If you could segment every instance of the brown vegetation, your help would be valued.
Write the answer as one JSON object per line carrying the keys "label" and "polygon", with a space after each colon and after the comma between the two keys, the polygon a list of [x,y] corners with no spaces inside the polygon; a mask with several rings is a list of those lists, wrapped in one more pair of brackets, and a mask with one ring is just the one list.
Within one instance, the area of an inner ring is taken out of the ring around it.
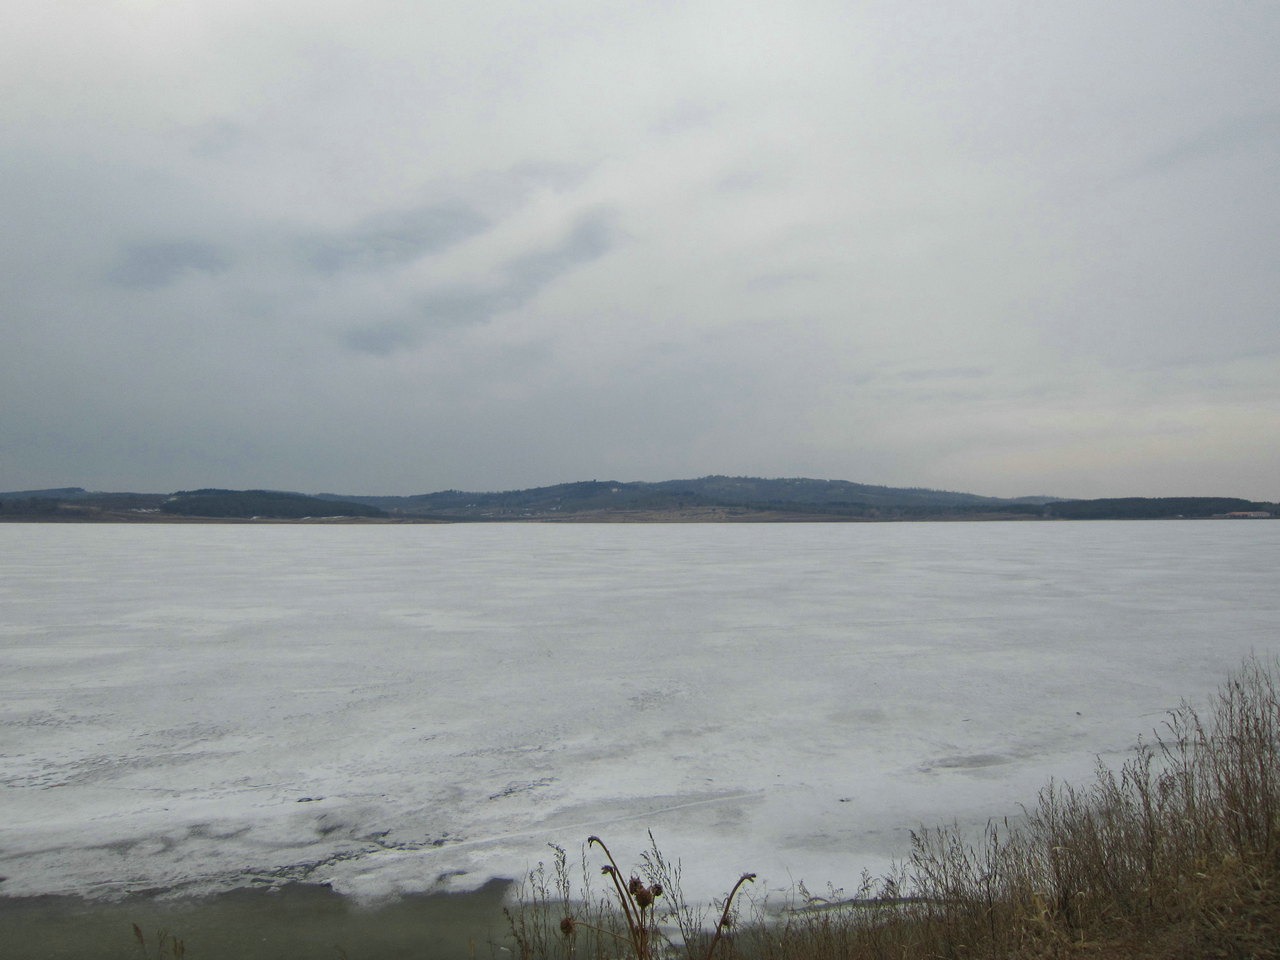
{"label": "brown vegetation", "polygon": [[[932,960],[936,958],[1256,958],[1280,957],[1280,662],[1249,659],[1223,686],[1203,715],[1187,703],[1173,713],[1154,743],[1140,742],[1118,773],[1100,765],[1095,781],[1085,788],[1050,783],[1020,823],[989,825],[981,842],[971,843],[953,826],[914,833],[911,855],[886,878],[866,878],[856,897],[814,897],[803,887],[780,911],[762,899],[751,900],[748,916],[740,919],[732,894],[711,908],[722,917],[716,925],[680,896],[680,864],[665,859],[655,843],[644,856],[630,887],[624,887],[611,856],[604,872],[617,882],[612,895],[593,893],[588,848],[584,846],[582,887],[574,896],[565,852],[559,847],[551,870],[541,865],[525,881],[509,918],[518,957],[599,960],[608,957],[758,958],[762,960]],[[631,887],[652,891],[655,885],[663,894],[640,908]]]}

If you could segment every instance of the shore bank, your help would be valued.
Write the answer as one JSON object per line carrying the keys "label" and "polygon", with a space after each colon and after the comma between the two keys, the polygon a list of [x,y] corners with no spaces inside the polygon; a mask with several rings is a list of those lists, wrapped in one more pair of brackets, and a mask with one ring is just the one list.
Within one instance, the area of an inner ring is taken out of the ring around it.
{"label": "shore bank", "polygon": [[146,939],[146,955],[155,956],[160,929],[182,941],[191,960],[334,960],[344,954],[350,958],[438,960],[491,955],[490,944],[505,941],[508,927],[501,907],[511,881],[493,880],[474,892],[406,896],[365,906],[322,885],[293,883],[263,888],[240,888],[210,897],[179,899],[161,891],[106,902],[66,896],[0,897],[0,940],[6,960],[137,960],[141,951],[131,925],[138,924]]}

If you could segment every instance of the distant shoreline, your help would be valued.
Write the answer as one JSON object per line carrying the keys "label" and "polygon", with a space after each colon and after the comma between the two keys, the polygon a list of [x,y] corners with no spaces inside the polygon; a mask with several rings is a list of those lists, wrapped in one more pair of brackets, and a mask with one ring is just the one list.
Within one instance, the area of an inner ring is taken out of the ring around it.
{"label": "distant shoreline", "polygon": [[708,476],[695,479],[654,482],[583,481],[529,489],[485,493],[450,490],[411,496],[308,494],[288,491],[205,488],[167,493],[92,492],[78,487],[0,493],[0,520],[25,522],[188,523],[456,523],[460,522],[657,523],[948,522],[1065,519],[1143,519],[1272,518],[1280,514],[1280,504],[1232,497],[1137,497],[1072,500],[1042,496],[1007,499],[922,488],[889,488],[837,480]]}
{"label": "distant shoreline", "polygon": [[1048,517],[1022,514],[980,513],[893,517],[868,517],[804,513],[721,510],[708,510],[696,512],[615,511],[557,517],[541,516],[517,517],[424,517],[420,516],[275,518],[269,517],[207,517],[172,514],[130,514],[122,512],[46,515],[0,515],[0,523],[68,524],[211,524],[258,525],[357,525],[548,524],[765,523],[844,523],[877,524],[891,523],[1090,522],[1098,520],[1146,521],[1278,519],[1273,517],[1244,518],[1221,515],[1198,517],[1122,517],[1080,518]]}

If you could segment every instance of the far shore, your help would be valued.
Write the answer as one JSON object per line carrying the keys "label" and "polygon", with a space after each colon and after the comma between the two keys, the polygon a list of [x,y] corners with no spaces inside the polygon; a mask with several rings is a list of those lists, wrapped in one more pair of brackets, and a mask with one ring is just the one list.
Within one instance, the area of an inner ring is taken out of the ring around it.
{"label": "far shore", "polygon": [[[250,517],[205,517],[176,514],[124,511],[62,511],[56,515],[28,514],[0,515],[0,523],[76,524],[81,523],[311,525],[481,524],[490,523],[614,524],[625,523],[857,523],[1020,522],[1094,522],[1057,517],[1045,517],[1020,513],[942,513],[924,516],[872,517],[830,514],[748,510],[728,507],[709,507],[674,511],[585,511],[569,515],[487,516],[452,517],[401,515],[385,517],[314,517],[292,518]],[[1245,518],[1211,516],[1205,517],[1109,518],[1131,522],[1168,521],[1237,520]]]}

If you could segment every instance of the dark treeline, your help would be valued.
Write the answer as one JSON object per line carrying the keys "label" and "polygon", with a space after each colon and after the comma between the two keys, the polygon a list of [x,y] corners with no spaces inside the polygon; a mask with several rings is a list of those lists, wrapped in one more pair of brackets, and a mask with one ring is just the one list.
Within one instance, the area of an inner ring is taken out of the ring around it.
{"label": "dark treeline", "polygon": [[[920,488],[894,488],[806,478],[768,480],[756,478],[711,476],[698,479],[655,482],[583,481],[544,487],[496,492],[443,491],[411,496],[345,496],[341,498],[379,507],[393,515],[478,520],[564,517],[579,513],[614,512],[678,512],[712,507],[724,510],[870,519],[921,519],[951,517],[1017,516],[1053,519],[1117,519],[1200,518],[1244,511],[1274,511],[1277,505],[1232,498],[1137,498],[1069,501],[1048,497],[996,498]],[[322,498],[339,499],[335,494],[318,494]]]}
{"label": "dark treeline", "polygon": [[393,514],[453,517],[487,517],[623,510],[665,511],[713,507],[874,517],[891,511],[914,516],[977,511],[1023,512],[1022,508],[1052,502],[1052,497],[1031,497],[1012,500],[921,488],[895,488],[853,483],[848,481],[801,478],[769,479],[713,475],[696,479],[654,482],[584,481],[534,488],[494,492],[443,491],[411,496],[362,496],[319,494],[322,498],[343,499],[377,506]]}
{"label": "dark treeline", "polygon": [[443,491],[413,496],[347,496],[259,490],[239,491],[209,488],[166,494],[104,493],[72,488],[0,493],[0,518],[42,520],[147,520],[165,516],[219,519],[295,519],[340,517],[488,522],[606,517],[645,519],[745,519],[807,518],[896,520],[1013,518],[1074,520],[1207,518],[1238,513],[1280,514],[1277,504],[1222,497],[1130,498],[1063,500],[1046,497],[1005,499],[918,488],[889,488],[832,480],[713,477],[657,482],[586,481],[502,492]]}
{"label": "dark treeline", "polygon": [[921,519],[941,517],[961,517],[985,515],[1011,515],[1041,517],[1046,509],[1038,504],[1012,502],[953,504],[944,506],[916,503],[907,503],[876,505],[853,502],[834,502],[813,504],[778,501],[742,504],[751,510],[878,519]]}
{"label": "dark treeline", "polygon": [[1234,498],[1185,497],[1181,498],[1124,498],[1066,501],[1053,503],[1045,508],[1045,516],[1066,519],[1120,519],[1199,518],[1223,515],[1235,512],[1275,512],[1277,505],[1272,503],[1255,502]]}
{"label": "dark treeline", "polygon": [[58,499],[39,497],[31,497],[29,498],[14,498],[0,501],[0,515],[29,516],[37,516],[52,515],[58,513],[61,503]]}
{"label": "dark treeline", "polygon": [[79,490],[66,495],[61,491],[38,491],[35,495],[0,499],[0,517],[77,521],[110,520],[114,521],[151,519],[164,514],[177,516],[222,519],[295,519],[346,516],[366,518],[386,518],[386,513],[378,508],[362,504],[320,499],[300,494],[269,491],[240,491],[204,489],[171,494],[89,493]]}
{"label": "dark treeline", "polygon": [[192,491],[178,491],[160,505],[162,512],[193,517],[295,519],[314,517],[352,516],[359,517],[387,517],[386,512],[375,507],[351,502],[324,500],[300,494],[260,490],[238,491],[215,489],[203,489]]}

